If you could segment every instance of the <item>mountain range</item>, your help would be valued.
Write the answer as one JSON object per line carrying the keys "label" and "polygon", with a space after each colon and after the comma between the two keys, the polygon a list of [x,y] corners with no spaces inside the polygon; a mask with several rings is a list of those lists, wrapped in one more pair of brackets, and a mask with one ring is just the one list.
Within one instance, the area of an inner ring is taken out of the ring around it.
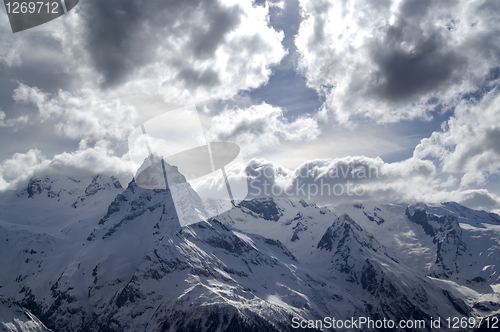
{"label": "mountain range", "polygon": [[[319,206],[307,201],[269,197],[249,199],[214,218],[181,227],[169,189],[162,190],[142,189],[132,180],[125,189],[114,177],[99,175],[90,178],[42,176],[33,178],[23,190],[3,192],[0,197],[0,264],[4,267],[0,273],[0,325],[7,331],[200,331],[298,331],[330,330],[324,317],[345,321],[364,317],[376,321],[423,321],[425,326],[404,329],[417,331],[431,330],[431,321],[475,317],[495,317],[500,311],[500,217],[496,214],[473,210],[452,202],[430,205],[422,204],[366,204]],[[211,216],[219,206],[227,206],[227,202],[202,202],[188,185],[184,194],[200,205],[186,206],[183,215],[191,213],[205,214],[204,208],[209,205]],[[399,330],[385,327],[374,326],[376,330]],[[372,330],[366,324],[356,330]],[[472,326],[461,326],[462,330],[473,330]]]}

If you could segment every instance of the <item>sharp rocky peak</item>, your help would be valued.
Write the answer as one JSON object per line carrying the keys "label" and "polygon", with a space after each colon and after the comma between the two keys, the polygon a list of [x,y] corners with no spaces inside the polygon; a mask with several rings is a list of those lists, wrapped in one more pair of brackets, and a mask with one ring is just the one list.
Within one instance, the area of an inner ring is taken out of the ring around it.
{"label": "sharp rocky peak", "polygon": [[96,194],[97,192],[101,190],[105,190],[108,188],[124,189],[123,188],[120,183],[116,178],[112,176],[109,178],[105,177],[102,175],[97,175],[93,177],[92,181],[87,187],[85,190],[85,195],[90,196]]}
{"label": "sharp rocky peak", "polygon": [[373,236],[364,230],[347,214],[343,214],[336,219],[333,223],[326,231],[318,243],[316,247],[321,250],[332,251],[338,253],[344,247],[351,251],[353,246],[359,247],[357,251],[368,250],[374,251],[376,252],[382,249],[382,247]]}
{"label": "sharp rocky peak", "polygon": [[17,195],[20,196],[27,195],[29,199],[41,195],[46,196],[50,198],[59,197],[64,193],[71,195],[75,194],[79,195],[83,193],[87,196],[93,195],[101,190],[112,189],[123,189],[119,181],[115,177],[99,174],[89,178],[78,178],[67,176],[56,177],[47,175],[43,176],[37,176],[30,179],[26,188],[20,191]]}

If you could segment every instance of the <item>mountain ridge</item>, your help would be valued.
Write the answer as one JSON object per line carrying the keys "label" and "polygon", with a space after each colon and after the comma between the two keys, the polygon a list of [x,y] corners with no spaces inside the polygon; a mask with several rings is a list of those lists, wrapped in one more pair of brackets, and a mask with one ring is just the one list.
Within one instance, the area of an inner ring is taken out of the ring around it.
{"label": "mountain ridge", "polygon": [[[213,330],[230,331],[237,326],[243,330],[284,331],[291,330],[291,318],[320,319],[327,316],[344,317],[364,316],[393,319],[423,319],[430,322],[430,317],[462,316],[496,313],[500,308],[487,303],[499,303],[497,291],[490,291],[497,283],[493,244],[499,233],[496,215],[471,210],[454,203],[446,203],[439,206],[417,205],[355,205],[333,208],[320,207],[302,200],[267,198],[247,201],[217,217],[180,228],[168,187],[164,190],[139,188],[133,180],[126,189],[120,189],[113,178],[100,176],[90,180],[69,179],[65,182],[79,190],[58,187],[56,178],[40,191],[34,184],[31,198],[27,190],[12,194],[7,205],[24,217],[29,206],[35,213],[29,223],[15,217],[14,210],[0,216],[0,249],[7,254],[0,260],[11,269],[0,274],[0,294],[19,302],[31,310],[49,327],[59,331],[186,330]],[[470,254],[480,230],[493,240],[482,241],[488,269],[477,264],[469,271],[455,267],[471,263]],[[404,238],[414,241],[397,247],[393,244]],[[478,294],[474,297],[464,295],[465,287]],[[195,318],[191,326],[188,317]],[[71,205],[80,199],[81,204]]]}

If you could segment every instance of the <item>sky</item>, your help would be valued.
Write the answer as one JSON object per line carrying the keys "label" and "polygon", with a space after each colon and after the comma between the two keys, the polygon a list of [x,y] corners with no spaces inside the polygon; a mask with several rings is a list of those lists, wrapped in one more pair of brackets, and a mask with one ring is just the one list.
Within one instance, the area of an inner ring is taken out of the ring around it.
{"label": "sky", "polygon": [[[133,178],[134,170],[127,152],[127,136],[139,125],[168,111],[195,103],[209,139],[238,143],[247,168],[229,171],[229,176],[244,176],[257,181],[263,176],[282,189],[298,185],[350,183],[363,187],[363,195],[314,195],[319,204],[366,201],[434,203],[452,200],[472,208],[500,212],[500,19],[500,2],[496,1],[364,0],[343,1],[321,0],[245,1],[216,0],[152,1],[124,0],[82,0],[73,10],[51,22],[13,34],[4,6],[0,10],[0,190],[22,188],[31,177],[46,174],[107,174],[117,176],[124,186]],[[377,176],[366,176],[359,172],[376,168]],[[335,178],[331,174],[345,169],[350,172]]]}

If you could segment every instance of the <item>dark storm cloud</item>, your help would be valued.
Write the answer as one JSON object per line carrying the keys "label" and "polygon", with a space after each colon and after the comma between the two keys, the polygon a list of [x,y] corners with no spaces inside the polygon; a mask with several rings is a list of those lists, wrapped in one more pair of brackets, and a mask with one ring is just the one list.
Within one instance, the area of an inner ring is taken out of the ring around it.
{"label": "dark storm cloud", "polygon": [[[88,49],[97,68],[105,77],[106,83],[111,85],[116,83],[125,77],[127,73],[137,65],[140,65],[148,55],[146,52],[137,52],[135,48],[147,45],[144,40],[134,40],[136,45],[132,45],[131,39],[136,31],[140,28],[140,24],[145,18],[144,8],[142,8],[140,3],[132,1],[88,1],[81,5],[85,11],[86,21],[88,32],[88,40],[87,38]],[[140,48],[144,51],[147,48]]]}
{"label": "dark storm cloud", "polygon": [[380,97],[394,101],[406,100],[417,95],[427,93],[437,88],[463,67],[465,60],[456,52],[446,50],[446,44],[442,37],[436,33],[417,42],[415,48],[409,52],[397,47],[404,42],[404,34],[402,30],[410,28],[403,24],[397,27],[391,27],[387,32],[385,43],[378,43],[372,49],[372,56],[380,71],[377,84],[374,90]]}
{"label": "dark storm cloud", "polygon": [[[200,59],[213,57],[216,50],[224,40],[226,34],[238,25],[240,12],[237,7],[224,8],[215,1],[190,0],[186,1],[153,1],[121,0],[99,1],[95,0],[86,2],[83,8],[86,21],[88,49],[96,67],[104,76],[107,85],[114,85],[123,81],[135,70],[155,58],[159,54],[154,54],[157,46],[165,43],[167,38],[188,38],[190,42],[190,49],[175,50],[172,44],[167,44],[166,52],[181,52],[176,56],[180,59],[194,57]],[[217,73],[209,70],[202,72],[196,72],[191,68],[181,68],[179,70],[179,77],[189,85],[195,80],[199,80],[202,85],[218,83]]]}
{"label": "dark storm cloud", "polygon": [[[435,104],[446,105],[450,110],[461,97],[475,90],[475,85],[483,80],[493,68],[499,67],[500,51],[500,27],[497,22],[500,9],[499,1],[449,1],[412,0],[376,2],[365,0],[335,1],[329,0],[302,0],[303,20],[295,40],[300,55],[297,68],[306,76],[308,86],[325,96],[323,115],[334,114],[340,123],[356,122],[363,118],[381,122],[393,122],[421,117],[426,119],[441,108]],[[432,105],[428,100],[436,100]]]}
{"label": "dark storm cloud", "polygon": [[184,68],[178,73],[177,78],[181,80],[185,83],[186,87],[194,89],[198,86],[203,86],[207,87],[219,85],[220,83],[218,73],[210,69],[208,69],[201,71],[195,70],[191,68]]}
{"label": "dark storm cloud", "polygon": [[191,46],[196,57],[201,59],[209,57],[213,57],[218,45],[224,41],[224,36],[240,22],[239,16],[240,12],[237,7],[231,8],[226,11],[221,10],[221,8],[217,6],[211,6],[205,9],[207,13],[207,20],[209,25],[208,29],[199,28],[194,31],[191,36]]}
{"label": "dark storm cloud", "polygon": [[485,136],[486,136],[485,140],[487,143],[487,147],[493,149],[496,153],[500,154],[500,130],[498,127],[497,129],[493,129],[487,132]]}
{"label": "dark storm cloud", "polygon": [[431,4],[432,4],[432,0],[406,0],[401,3],[400,7],[400,11],[403,17],[410,18],[420,18],[426,14],[429,9]]}

